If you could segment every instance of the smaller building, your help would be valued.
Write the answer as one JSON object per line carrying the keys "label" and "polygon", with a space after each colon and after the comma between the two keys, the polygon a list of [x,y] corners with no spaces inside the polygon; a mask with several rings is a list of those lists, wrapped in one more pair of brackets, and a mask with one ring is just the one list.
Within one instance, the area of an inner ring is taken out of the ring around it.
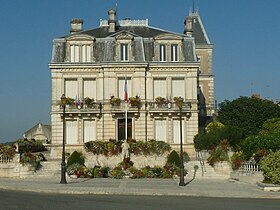
{"label": "smaller building", "polygon": [[44,143],[48,143],[50,141],[51,137],[51,126],[49,125],[45,125],[41,123],[39,123],[24,133],[24,138],[29,139],[33,139],[37,141],[42,141]]}

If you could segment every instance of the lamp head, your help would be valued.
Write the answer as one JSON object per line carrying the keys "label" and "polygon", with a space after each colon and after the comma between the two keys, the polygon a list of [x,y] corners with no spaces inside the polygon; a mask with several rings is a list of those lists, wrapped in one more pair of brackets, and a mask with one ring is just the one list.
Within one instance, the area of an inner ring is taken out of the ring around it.
{"label": "lamp head", "polygon": [[61,99],[61,105],[64,106],[66,105],[67,97],[66,99],[65,94],[62,94]]}

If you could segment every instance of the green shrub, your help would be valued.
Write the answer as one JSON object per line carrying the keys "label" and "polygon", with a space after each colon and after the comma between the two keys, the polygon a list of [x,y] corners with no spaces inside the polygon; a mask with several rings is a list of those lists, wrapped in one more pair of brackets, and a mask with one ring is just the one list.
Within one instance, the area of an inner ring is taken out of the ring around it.
{"label": "green shrub", "polygon": [[280,148],[280,132],[278,131],[279,132],[267,133],[261,134],[254,136],[247,137],[244,141],[241,146],[245,156],[246,160],[248,160],[256,153],[260,150],[264,149],[269,151],[270,150],[274,152]]}
{"label": "green shrub", "polygon": [[76,151],[74,151],[67,160],[67,168],[71,165],[77,163],[82,166],[84,165],[85,161],[85,160],[82,156],[81,154]]}
{"label": "green shrub", "polygon": [[228,161],[229,160],[228,153],[228,147],[229,145],[227,140],[222,140],[219,145],[211,151],[210,150],[210,155],[207,160],[208,163],[213,166],[216,162],[224,161]]}
{"label": "green shrub", "polygon": [[19,151],[19,153],[30,152],[37,152],[46,151],[46,149],[42,142],[43,141],[37,141],[33,139],[29,140],[30,139],[20,139],[15,142],[18,143]]}
{"label": "green shrub", "polygon": [[28,164],[34,166],[36,169],[37,167],[39,163],[39,162],[36,155],[33,154],[29,152],[26,152],[22,154],[20,158],[20,164],[21,162],[23,166],[24,165]]}
{"label": "green shrub", "polygon": [[78,173],[81,167],[82,166],[78,163],[74,163],[68,166],[67,167],[66,171],[68,175],[72,175],[77,174],[77,171]]}
{"label": "green shrub", "polygon": [[178,153],[174,150],[168,155],[167,159],[167,163],[171,165],[173,164],[174,165],[178,167],[180,167],[180,158]]}
{"label": "green shrub", "polygon": [[105,167],[95,166],[93,169],[93,176],[91,177],[98,178],[107,178],[108,176],[109,171],[110,169],[109,167]]}
{"label": "green shrub", "polygon": [[122,179],[125,175],[125,173],[122,169],[122,167],[118,166],[116,167],[112,170],[111,169],[110,174],[113,178],[118,179]]}
{"label": "green shrub", "polygon": [[280,184],[280,150],[277,151],[273,153],[271,153],[262,159],[261,164],[261,169],[263,173],[264,178],[264,182],[268,182],[274,184]]}
{"label": "green shrub", "polygon": [[[134,154],[135,155],[152,155],[156,154],[157,155],[164,154],[165,152],[169,152],[171,149],[170,145],[166,142],[160,141],[151,140],[147,142],[141,141],[129,140],[128,142],[130,146],[130,152]],[[107,156],[117,155],[121,153],[121,145],[123,141],[110,140],[108,141],[94,141],[86,142],[85,145],[86,150],[93,153],[93,154],[97,155],[101,154]]]}

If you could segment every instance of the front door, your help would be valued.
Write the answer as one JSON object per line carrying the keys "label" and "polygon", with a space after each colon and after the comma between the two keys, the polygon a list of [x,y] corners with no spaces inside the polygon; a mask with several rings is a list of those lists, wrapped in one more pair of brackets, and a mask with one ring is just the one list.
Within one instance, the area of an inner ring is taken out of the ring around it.
{"label": "front door", "polygon": [[[118,119],[118,138],[119,142],[120,140],[124,140],[125,138],[125,119]],[[127,135],[128,139],[131,139],[132,137],[132,119],[127,119]]]}

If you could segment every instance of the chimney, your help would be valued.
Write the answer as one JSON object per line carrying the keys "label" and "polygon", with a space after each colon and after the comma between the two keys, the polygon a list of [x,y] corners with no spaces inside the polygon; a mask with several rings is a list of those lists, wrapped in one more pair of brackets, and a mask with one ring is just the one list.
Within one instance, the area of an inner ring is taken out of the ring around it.
{"label": "chimney", "polygon": [[186,16],[186,19],[184,23],[185,25],[185,29],[184,33],[188,36],[192,36],[193,32],[193,22],[192,17],[188,16],[187,18]]}
{"label": "chimney", "polygon": [[83,20],[81,19],[72,19],[70,22],[71,26],[70,33],[72,34],[77,33],[83,31]]}
{"label": "chimney", "polygon": [[111,32],[115,32],[116,22],[116,11],[113,9],[109,9],[108,13],[109,17],[108,19],[109,29],[110,34]]}

